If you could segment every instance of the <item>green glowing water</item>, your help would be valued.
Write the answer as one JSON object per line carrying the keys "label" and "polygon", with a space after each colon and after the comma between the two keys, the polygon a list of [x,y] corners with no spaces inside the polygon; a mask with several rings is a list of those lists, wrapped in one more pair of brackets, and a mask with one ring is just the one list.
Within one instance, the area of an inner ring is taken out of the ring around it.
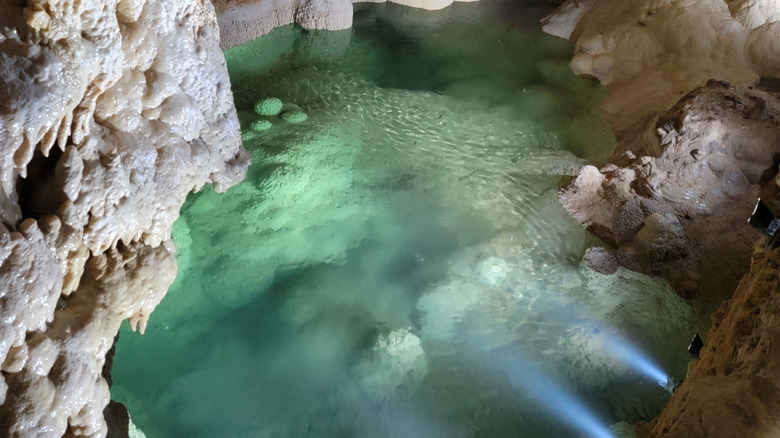
{"label": "green glowing water", "polygon": [[[684,373],[692,312],[664,283],[624,270],[608,277],[579,266],[585,247],[596,243],[567,215],[555,198],[561,180],[587,161],[605,160],[614,145],[608,127],[599,115],[600,87],[571,76],[566,65],[571,49],[566,43],[536,31],[534,21],[547,11],[517,3],[486,0],[431,13],[392,5],[356,5],[355,28],[340,32],[308,32],[289,26],[226,53],[245,141],[254,161],[244,182],[222,195],[208,188],[190,197],[173,231],[179,254],[179,276],[142,336],[123,329],[114,368],[113,397],[127,405],[135,423],[151,437],[560,437],[581,435],[539,404],[539,395],[513,387],[495,358],[521,356],[583,401],[607,423],[645,421],[657,414],[668,394],[612,356],[605,332],[626,336],[678,378]],[[255,101],[269,97],[281,98],[286,110],[302,111],[309,117],[300,123],[253,113]]]}

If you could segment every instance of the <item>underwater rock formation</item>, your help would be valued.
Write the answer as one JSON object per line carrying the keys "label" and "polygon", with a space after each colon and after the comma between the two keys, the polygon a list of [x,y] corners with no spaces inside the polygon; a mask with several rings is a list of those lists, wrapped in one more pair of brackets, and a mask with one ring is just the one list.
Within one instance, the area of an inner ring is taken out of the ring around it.
{"label": "underwater rock formation", "polygon": [[365,390],[374,397],[381,400],[389,397],[396,392],[410,393],[419,387],[428,371],[428,364],[425,356],[420,338],[412,333],[407,329],[397,329],[387,333],[380,334],[371,349],[370,353],[359,362],[353,371],[358,375]]}
{"label": "underwater rock formation", "polygon": [[3,2],[0,6],[0,67],[4,79],[0,87],[0,138],[3,144],[0,168],[0,237],[3,241],[0,264],[0,358],[0,429],[4,436],[105,436],[106,426],[102,413],[109,401],[108,385],[101,374],[106,354],[123,319],[141,331],[176,275],[175,249],[170,238],[171,227],[188,193],[211,182],[221,192],[242,179],[250,160],[243,148],[223,56],[219,49],[215,10],[209,3],[190,0],[158,2],[126,1],[59,1]]}

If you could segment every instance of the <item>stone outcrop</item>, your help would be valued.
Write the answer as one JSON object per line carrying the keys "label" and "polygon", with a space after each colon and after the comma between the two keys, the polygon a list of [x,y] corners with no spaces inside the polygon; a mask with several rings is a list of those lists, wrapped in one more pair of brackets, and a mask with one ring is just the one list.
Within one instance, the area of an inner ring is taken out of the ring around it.
{"label": "stone outcrop", "polygon": [[[663,275],[687,298],[704,291],[712,296],[711,303],[723,299],[746,269],[753,234],[744,222],[760,189],[776,171],[778,107],[776,93],[758,84],[761,77],[780,78],[780,69],[773,67],[780,54],[776,49],[778,15],[773,2],[708,0],[696,2],[663,0],[569,0],[543,21],[543,30],[571,40],[576,45],[570,68],[578,75],[594,78],[607,86],[610,92],[602,107],[619,143],[608,165],[599,168],[587,165],[562,193],[561,201],[574,217],[613,248],[621,264],[634,270]],[[676,229],[675,241],[662,244],[671,250],[648,250],[647,239],[665,239],[659,235],[651,238],[649,229],[663,223]],[[735,255],[729,262],[721,261],[717,256],[727,250]],[[654,214],[664,215],[666,221],[645,223]]]}
{"label": "stone outcrop", "polygon": [[[775,185],[772,177],[776,170],[775,156],[780,152],[780,100],[771,93],[746,86],[734,87],[714,80],[690,93],[660,117],[641,135],[656,154],[639,156],[626,152],[601,169],[591,166],[584,167],[570,185],[561,191],[560,200],[570,213],[594,234],[613,247],[620,263],[633,270],[664,275],[686,298],[701,293],[714,294],[715,299],[726,298],[722,294],[732,292],[738,278],[746,271],[752,243],[757,234],[745,223],[762,185],[772,190]],[[725,253],[733,254],[727,259],[718,256]]]}
{"label": "stone outcrop", "polygon": [[210,182],[221,192],[242,179],[250,159],[241,146],[239,127],[222,53],[219,49],[216,15],[211,3],[192,0],[32,1],[0,3],[0,145],[0,318],[4,321],[0,328],[0,430],[5,437],[105,436],[107,428],[102,414],[109,401],[108,384],[101,374],[106,354],[123,319],[142,332],[150,315],[176,275],[176,259],[169,231],[188,193]]}

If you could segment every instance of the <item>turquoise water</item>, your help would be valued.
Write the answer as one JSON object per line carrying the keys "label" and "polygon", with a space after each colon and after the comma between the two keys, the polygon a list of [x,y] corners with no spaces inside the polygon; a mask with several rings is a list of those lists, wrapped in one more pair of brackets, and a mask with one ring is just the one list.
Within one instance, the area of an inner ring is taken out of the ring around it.
{"label": "turquoise water", "polygon": [[[693,312],[663,282],[625,270],[605,277],[579,265],[586,247],[599,244],[576,224],[556,201],[557,188],[584,163],[605,160],[615,143],[599,112],[600,86],[571,76],[566,65],[572,49],[566,42],[540,34],[535,23],[549,9],[520,2],[488,0],[432,12],[391,5],[356,5],[354,29],[338,32],[315,32],[287,26],[226,53],[245,144],[254,159],[245,181],[221,195],[208,188],[189,197],[174,228],[180,275],[141,336],[123,327],[114,367],[113,398],[127,404],[134,422],[150,437],[561,437],[582,435],[568,407],[548,408],[549,394],[569,393],[606,425],[650,419],[659,412],[669,393],[627,364],[612,340],[626,338],[679,380],[685,372]],[[301,124],[253,114],[254,102],[267,97],[281,98],[287,110],[303,110],[309,117]],[[251,131],[251,123],[268,119],[269,130]]]}

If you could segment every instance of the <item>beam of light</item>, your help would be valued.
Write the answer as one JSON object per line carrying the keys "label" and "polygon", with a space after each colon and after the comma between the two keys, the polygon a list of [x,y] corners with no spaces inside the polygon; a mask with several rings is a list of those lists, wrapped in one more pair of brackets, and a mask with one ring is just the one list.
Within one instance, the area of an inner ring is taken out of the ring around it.
{"label": "beam of light", "polygon": [[618,336],[607,334],[604,340],[607,348],[610,353],[614,355],[617,359],[656,382],[661,386],[667,388],[673,383],[670,377],[657,365],[649,358],[637,348],[632,345],[626,340]]}
{"label": "beam of light", "polygon": [[513,388],[519,391],[530,393],[538,399],[546,409],[557,416],[570,426],[594,438],[615,438],[599,418],[587,408],[584,404],[562,388],[535,366],[524,359],[517,353],[513,352],[496,357],[491,362],[496,369],[507,376]]}

